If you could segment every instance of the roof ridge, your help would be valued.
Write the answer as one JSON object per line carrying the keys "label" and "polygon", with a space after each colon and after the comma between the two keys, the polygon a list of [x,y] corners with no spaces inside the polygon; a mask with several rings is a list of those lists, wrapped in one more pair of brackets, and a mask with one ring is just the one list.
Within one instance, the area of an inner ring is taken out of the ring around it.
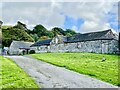
{"label": "roof ridge", "polygon": [[96,31],[93,32],[83,33],[84,34],[96,33],[104,32],[111,31],[113,30],[109,29],[107,30],[98,31],[94,32]]}
{"label": "roof ridge", "polygon": [[28,43],[34,43],[34,42],[22,41],[13,40],[12,42],[17,42]]}

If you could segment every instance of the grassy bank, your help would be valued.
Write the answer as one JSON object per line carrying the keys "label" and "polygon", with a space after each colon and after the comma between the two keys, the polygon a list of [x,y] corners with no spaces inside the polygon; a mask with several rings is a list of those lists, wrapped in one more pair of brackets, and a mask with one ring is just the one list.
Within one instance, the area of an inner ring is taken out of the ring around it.
{"label": "grassy bank", "polygon": [[[84,74],[88,75],[95,78],[108,82],[115,85],[120,85],[120,83],[118,83],[118,56],[116,55],[110,55],[102,54],[86,53],[42,53],[40,54],[32,54],[33,57],[40,60],[53,64],[59,66],[64,67],[71,70]],[[107,60],[106,61],[102,61],[103,57]]]}
{"label": "grassy bank", "polygon": [[5,58],[1,56],[0,57],[0,62],[2,62],[2,73],[1,71],[0,75],[2,78],[2,83],[0,83],[0,86],[3,88],[38,88],[38,87],[32,78],[28,76],[25,72],[12,61],[9,59]]}

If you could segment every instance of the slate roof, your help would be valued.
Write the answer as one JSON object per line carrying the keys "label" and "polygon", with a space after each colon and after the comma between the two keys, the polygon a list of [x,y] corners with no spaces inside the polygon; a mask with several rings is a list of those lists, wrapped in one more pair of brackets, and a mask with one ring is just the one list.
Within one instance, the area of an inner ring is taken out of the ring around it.
{"label": "slate roof", "polygon": [[[65,37],[67,38],[67,42],[65,43],[74,42],[78,42],[85,41],[98,40],[108,40],[115,39],[115,36],[111,30],[111,29],[108,30],[96,32],[92,32],[83,34],[77,34],[69,37]],[[107,33],[110,32],[110,33],[108,36]]]}
{"label": "slate roof", "polygon": [[50,43],[52,40],[53,39],[48,39],[46,40],[40,40],[31,45],[31,47],[34,46],[39,46],[46,45],[50,45]]}
{"label": "slate roof", "polygon": [[[72,36],[67,37],[63,37],[63,42],[66,43],[80,42],[85,41],[98,40],[108,40],[115,39],[115,36],[111,30],[110,28],[109,30],[94,32],[93,32],[82,34],[76,34]],[[39,46],[46,45],[50,45],[50,43],[52,40],[53,39],[48,39],[46,40],[38,41],[32,45],[30,46]],[[107,33],[110,32],[110,33],[108,36]]]}
{"label": "slate roof", "polygon": [[19,48],[24,49],[30,49],[30,47],[33,43],[34,42],[30,42],[18,41],[13,41],[10,46],[11,48],[15,49]]}

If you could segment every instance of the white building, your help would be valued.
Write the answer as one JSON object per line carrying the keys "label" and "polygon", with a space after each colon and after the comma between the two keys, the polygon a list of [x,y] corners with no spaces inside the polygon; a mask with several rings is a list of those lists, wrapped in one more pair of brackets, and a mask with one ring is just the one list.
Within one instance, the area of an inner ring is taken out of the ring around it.
{"label": "white building", "polygon": [[23,53],[23,50],[26,54],[30,51],[28,50],[34,50],[34,48],[30,47],[33,43],[34,42],[30,42],[18,41],[13,41],[10,46],[9,49],[9,54],[12,55],[18,55]]}

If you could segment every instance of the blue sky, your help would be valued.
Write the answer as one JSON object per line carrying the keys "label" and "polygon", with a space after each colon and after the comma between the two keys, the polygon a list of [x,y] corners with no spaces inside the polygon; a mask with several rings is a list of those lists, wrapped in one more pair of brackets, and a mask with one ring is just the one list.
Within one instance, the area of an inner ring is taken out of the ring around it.
{"label": "blue sky", "polygon": [[118,23],[117,14],[116,13],[108,12],[109,13],[105,16],[109,17],[108,20],[109,25],[110,23],[111,28],[115,29],[113,30],[118,30],[119,26],[118,28]]}
{"label": "blue sky", "polygon": [[110,28],[114,30],[114,31],[118,31],[118,26],[117,21],[118,13],[117,9],[118,7],[117,2],[77,2],[58,2],[52,1],[54,2],[3,2],[2,5],[2,19],[4,23],[4,25],[15,25],[18,20],[26,24],[28,28],[32,29],[35,25],[40,24],[41,24],[48,28],[47,29],[51,30],[54,27],[60,27],[64,29],[72,29],[78,32],[83,33],[95,31],[100,31],[110,29]]}
{"label": "blue sky", "polygon": [[74,19],[74,18],[67,16],[65,16],[64,27],[62,28],[67,29],[71,29],[74,25],[76,28],[76,30],[79,30],[81,25],[84,23],[84,20],[81,18]]}

